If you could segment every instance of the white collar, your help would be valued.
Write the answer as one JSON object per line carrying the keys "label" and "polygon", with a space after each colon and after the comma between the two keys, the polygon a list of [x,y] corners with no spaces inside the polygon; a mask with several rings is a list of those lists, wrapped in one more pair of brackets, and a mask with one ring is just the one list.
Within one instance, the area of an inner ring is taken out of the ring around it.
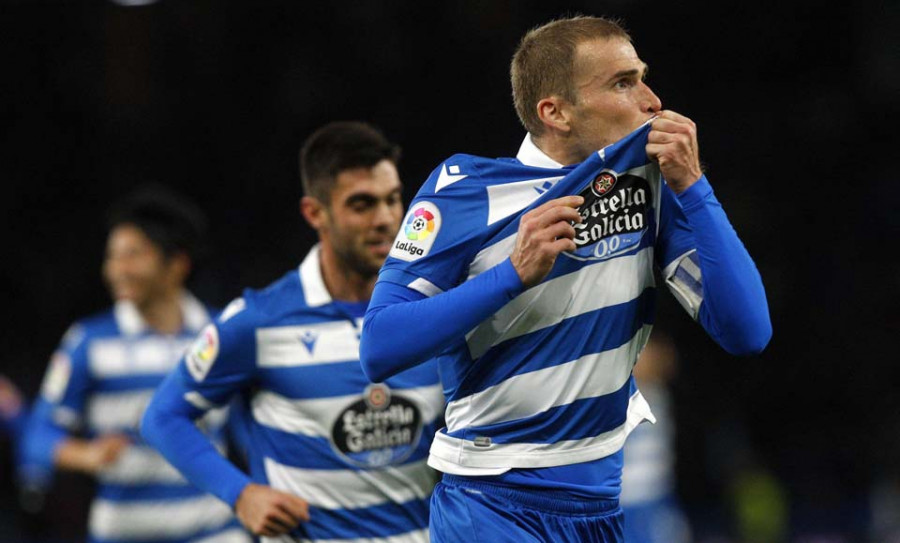
{"label": "white collar", "polygon": [[[114,309],[114,317],[122,333],[126,335],[136,335],[146,331],[149,327],[133,302],[122,300],[116,302]],[[189,292],[184,290],[179,301],[183,319],[183,328],[193,333],[199,332],[209,321],[209,315],[205,307]]]}
{"label": "white collar", "polygon": [[308,307],[317,307],[331,303],[332,299],[325,285],[321,270],[320,259],[320,244],[316,244],[309,252],[299,267],[299,276],[303,291],[306,303]]}
{"label": "white collar", "polygon": [[521,145],[516,158],[523,164],[528,166],[555,169],[562,169],[564,166],[550,157],[545,153],[533,142],[531,134],[527,133]]}

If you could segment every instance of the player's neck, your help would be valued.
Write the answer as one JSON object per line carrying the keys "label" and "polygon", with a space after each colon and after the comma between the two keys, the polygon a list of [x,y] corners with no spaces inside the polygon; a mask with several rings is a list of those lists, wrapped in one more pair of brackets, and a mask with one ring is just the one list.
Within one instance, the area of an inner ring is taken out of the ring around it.
{"label": "player's neck", "polygon": [[535,145],[539,149],[550,158],[563,165],[568,165],[577,164],[585,160],[588,155],[572,144],[566,136],[547,132],[541,136],[536,136],[532,135],[532,140]]}
{"label": "player's neck", "polygon": [[341,301],[352,302],[369,301],[378,275],[362,275],[343,262],[327,244],[322,244],[320,255],[320,266],[324,283],[332,299]]}
{"label": "player's neck", "polygon": [[158,296],[138,306],[137,309],[148,326],[150,328],[161,334],[174,334],[180,331],[183,325],[183,317],[181,307],[181,292],[178,290],[174,290]]}

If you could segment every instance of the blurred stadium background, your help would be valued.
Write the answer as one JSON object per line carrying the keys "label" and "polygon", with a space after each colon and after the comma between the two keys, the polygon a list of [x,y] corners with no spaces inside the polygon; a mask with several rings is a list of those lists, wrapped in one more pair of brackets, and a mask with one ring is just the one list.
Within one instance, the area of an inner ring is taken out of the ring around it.
{"label": "blurred stadium background", "polygon": [[[674,335],[682,359],[673,390],[679,492],[699,543],[832,543],[900,541],[900,360],[891,342],[900,332],[897,306],[900,277],[897,157],[900,91],[900,5],[899,1],[738,3],[626,1],[309,2],[196,0],[145,2],[0,0],[0,166],[3,249],[2,372],[33,399],[50,355],[69,322],[109,304],[99,273],[105,235],[102,217],[108,203],[146,181],[175,187],[206,209],[212,226],[208,254],[197,270],[192,289],[204,299],[222,306],[244,286],[261,286],[296,264],[314,237],[298,215],[297,150],[302,139],[322,123],[340,118],[373,121],[405,149],[400,169],[409,199],[434,166],[454,152],[512,157],[523,136],[509,98],[508,61],[519,37],[529,28],[559,15],[577,13],[623,17],[650,72],[649,83],[667,107],[692,117],[699,127],[702,158],[719,197],[763,274],[776,334],[767,352],[755,359],[734,359],[719,350],[665,293],[660,296],[659,325]],[[9,440],[2,441],[0,541],[76,541],[83,532],[86,479],[59,477],[42,510],[25,515],[16,499]]]}

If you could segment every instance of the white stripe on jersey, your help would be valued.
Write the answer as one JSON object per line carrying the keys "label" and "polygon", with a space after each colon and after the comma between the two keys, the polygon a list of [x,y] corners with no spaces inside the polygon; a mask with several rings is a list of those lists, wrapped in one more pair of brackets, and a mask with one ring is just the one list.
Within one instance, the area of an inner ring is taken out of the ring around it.
{"label": "white stripe on jersey", "polygon": [[499,264],[511,255],[514,249],[517,238],[517,233],[515,233],[479,251],[470,264],[467,279],[468,280]]}
{"label": "white stripe on jersey", "polygon": [[122,392],[97,392],[90,396],[86,406],[87,422],[90,427],[98,433],[105,433],[117,431],[138,429],[144,411],[154,393],[154,389],[145,389],[143,390],[130,390]]}
{"label": "white stripe on jersey", "polygon": [[559,441],[554,443],[521,443],[491,444],[487,446],[475,446],[474,441],[453,438],[442,432],[437,433],[431,447],[428,464],[439,471],[460,475],[486,475],[503,473],[513,468],[540,468],[585,462],[610,455],[621,449],[629,433],[644,420],[655,421],[649,406],[640,393],[636,392],[629,400],[626,420],[622,425],[599,435],[576,440]]}
{"label": "white stripe on jersey", "polygon": [[93,339],[88,348],[89,365],[92,375],[96,378],[131,377],[136,375],[157,374],[166,374],[174,367],[192,342],[192,338],[147,337],[131,340],[121,338]]}
{"label": "white stripe on jersey", "polygon": [[252,543],[251,537],[247,532],[240,528],[233,528],[196,540],[192,540],[192,543]]}
{"label": "white stripe on jersey", "polygon": [[333,321],[292,326],[262,328],[256,329],[257,349],[257,363],[259,367],[291,367],[359,360],[359,334],[362,319],[358,319],[357,325],[348,320]]}
{"label": "white stripe on jersey", "polygon": [[306,500],[312,506],[325,509],[354,509],[374,506],[390,502],[401,503],[416,499],[426,499],[430,496],[435,480],[434,472],[427,466],[425,460],[396,466],[392,466],[371,470],[321,470],[297,468],[281,464],[267,457],[264,461],[266,475],[272,487],[295,494]]}
{"label": "white stripe on jersey", "polygon": [[[478,359],[493,346],[503,341],[521,336],[559,323],[565,319],[606,307],[631,301],[641,294],[644,289],[655,284],[653,274],[647,272],[653,265],[653,247],[647,247],[633,255],[623,256],[597,264],[586,266],[575,272],[546,281],[522,293],[467,334],[466,338],[472,358]],[[602,288],[603,285],[615,285],[617,288]],[[520,318],[526,312],[529,318]]]}
{"label": "white stripe on jersey", "polygon": [[[454,432],[472,426],[482,426],[515,420],[539,414],[555,407],[569,404],[577,400],[605,395],[619,390],[629,380],[634,362],[649,336],[652,326],[645,325],[626,343],[615,349],[583,356],[573,361],[535,371],[513,376],[496,385],[447,404],[446,421],[448,432]],[[555,395],[543,394],[545,390],[561,391]]]}
{"label": "white stripe on jersey", "polygon": [[[336,397],[298,400],[285,397],[270,391],[261,391],[255,395],[252,401],[252,413],[255,420],[260,424],[289,433],[331,438],[331,428],[334,423],[334,417],[344,411],[349,405],[360,400],[362,395],[356,394]],[[414,402],[422,413],[424,425],[432,423],[439,414],[437,410],[443,403],[443,394],[441,384],[415,388],[391,390],[392,395],[402,396]]]}
{"label": "white stripe on jersey", "polygon": [[95,500],[90,511],[89,523],[91,535],[102,539],[121,540],[173,538],[187,537],[198,532],[217,528],[227,523],[232,517],[229,507],[215,497],[207,495],[202,497],[177,500],[134,502],[116,502],[100,499]]}
{"label": "white stripe on jersey", "polygon": [[126,448],[113,464],[106,467],[98,474],[98,481],[102,483],[127,484],[135,485],[151,483],[164,484],[187,484],[183,476],[152,448],[137,445],[133,445]]}
{"label": "white stripe on jersey", "polygon": [[492,224],[522,210],[540,197],[545,192],[565,176],[556,176],[544,178],[527,180],[487,186],[489,214],[487,224]]}
{"label": "white stripe on jersey", "polygon": [[428,297],[432,297],[443,292],[443,290],[426,279],[419,278],[406,285],[411,289],[415,290]]}
{"label": "white stripe on jersey", "polygon": [[428,528],[381,538],[330,539],[318,539],[314,540],[304,539],[296,539],[290,536],[283,536],[274,538],[260,537],[261,543],[429,543],[429,532]]}

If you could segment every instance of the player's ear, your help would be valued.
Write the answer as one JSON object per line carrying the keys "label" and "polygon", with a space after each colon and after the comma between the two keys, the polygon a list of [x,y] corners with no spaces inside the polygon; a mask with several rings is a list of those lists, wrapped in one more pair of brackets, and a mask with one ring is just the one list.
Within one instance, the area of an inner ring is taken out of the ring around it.
{"label": "player's ear", "polygon": [[569,132],[570,128],[568,117],[568,102],[563,98],[556,95],[551,96],[541,99],[536,106],[538,117],[547,129],[565,132]]}
{"label": "player's ear", "polygon": [[181,284],[186,280],[190,273],[191,269],[191,260],[187,253],[180,251],[178,251],[168,258],[168,266],[173,276],[174,280],[177,284]]}
{"label": "player's ear", "polygon": [[323,204],[316,198],[309,196],[303,196],[300,201],[300,211],[305,220],[309,223],[312,228],[318,230],[324,222],[326,220],[327,210]]}

